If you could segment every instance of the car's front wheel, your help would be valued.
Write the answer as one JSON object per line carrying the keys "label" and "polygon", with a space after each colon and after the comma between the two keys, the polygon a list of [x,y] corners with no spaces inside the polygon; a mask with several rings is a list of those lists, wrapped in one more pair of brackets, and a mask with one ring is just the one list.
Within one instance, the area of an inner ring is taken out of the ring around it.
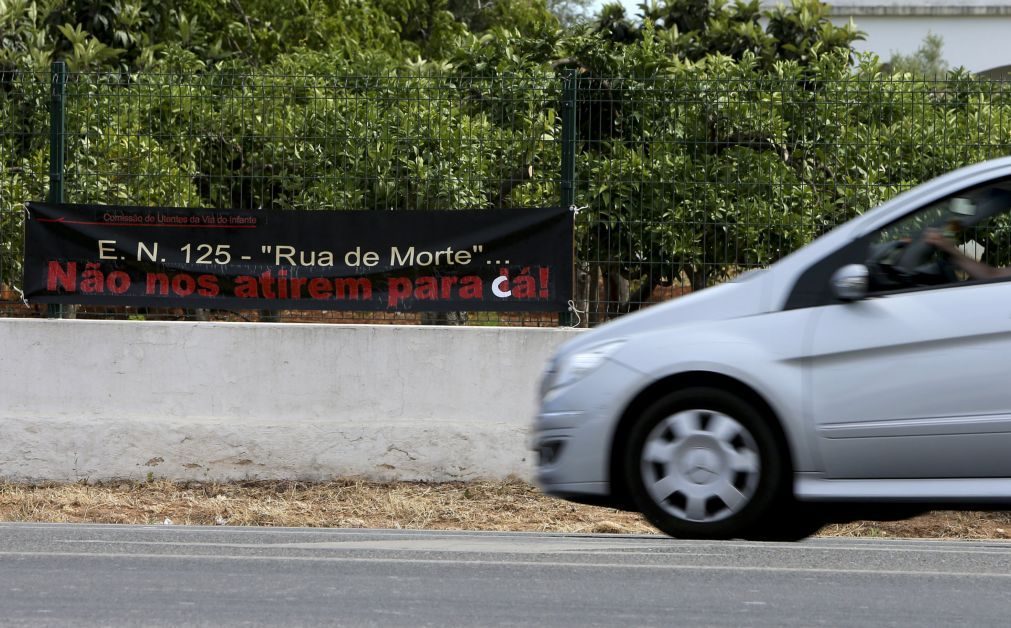
{"label": "car's front wheel", "polygon": [[626,479],[636,506],[654,526],[669,535],[681,538],[724,538],[743,537],[766,522],[778,499],[788,491],[788,465],[768,421],[745,401],[720,389],[694,388],[671,393],[652,405],[632,428],[625,460]]}

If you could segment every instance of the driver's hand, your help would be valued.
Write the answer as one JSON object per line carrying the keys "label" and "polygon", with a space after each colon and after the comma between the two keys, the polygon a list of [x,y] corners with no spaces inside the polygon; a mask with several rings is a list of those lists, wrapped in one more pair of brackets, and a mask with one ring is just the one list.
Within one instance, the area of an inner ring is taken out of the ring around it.
{"label": "driver's hand", "polygon": [[923,241],[944,252],[949,253],[955,252],[955,246],[952,240],[944,235],[941,230],[934,228],[929,228],[924,231]]}

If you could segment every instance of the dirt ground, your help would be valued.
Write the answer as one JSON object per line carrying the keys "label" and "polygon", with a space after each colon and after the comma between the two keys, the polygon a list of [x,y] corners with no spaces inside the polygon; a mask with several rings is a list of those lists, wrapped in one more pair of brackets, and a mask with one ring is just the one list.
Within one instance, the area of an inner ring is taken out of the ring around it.
{"label": "dirt ground", "polygon": [[[284,526],[565,532],[574,533],[657,533],[638,515],[612,509],[578,505],[544,496],[530,484],[518,481],[455,483],[378,483],[353,480],[318,483],[278,482],[211,483],[125,482],[106,484],[53,484],[31,485],[0,482],[0,521],[147,524]],[[824,527],[818,536],[847,536],[966,539],[1011,539],[1011,513],[966,513],[939,511],[898,522],[862,522]]]}

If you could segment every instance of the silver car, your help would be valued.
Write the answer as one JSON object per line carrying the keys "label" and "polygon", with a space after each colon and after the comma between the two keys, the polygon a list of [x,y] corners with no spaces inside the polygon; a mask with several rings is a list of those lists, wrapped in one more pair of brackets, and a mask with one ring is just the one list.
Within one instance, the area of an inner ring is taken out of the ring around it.
{"label": "silver car", "polygon": [[966,167],[921,185],[843,225],[767,269],[622,318],[585,333],[561,347],[545,371],[531,445],[538,454],[537,480],[545,492],[570,500],[639,510],[661,531],[680,538],[802,538],[830,519],[901,517],[935,507],[1011,509],[1011,271],[999,267],[1011,263],[1011,157]]}

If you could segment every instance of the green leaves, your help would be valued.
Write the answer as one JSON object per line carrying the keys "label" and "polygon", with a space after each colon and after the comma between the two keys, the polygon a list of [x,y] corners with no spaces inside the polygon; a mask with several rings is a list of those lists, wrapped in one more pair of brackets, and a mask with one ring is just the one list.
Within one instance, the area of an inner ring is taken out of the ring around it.
{"label": "green leaves", "polygon": [[120,56],[126,50],[110,47],[99,41],[81,28],[80,24],[73,26],[68,23],[57,27],[59,31],[72,46],[72,52],[66,59],[68,67],[71,72],[79,72],[92,69]]}
{"label": "green leaves", "polygon": [[921,180],[1011,149],[1011,92],[958,71],[935,83],[904,75],[886,76],[873,58],[854,58],[850,45],[861,36],[853,25],[834,26],[821,3],[803,0],[763,12],[755,0],[671,0],[642,3],[641,22],[616,5],[604,7],[595,22],[562,31],[541,0],[307,0],[296,1],[140,0],[0,0],[0,202],[4,281],[10,281],[18,252],[18,203],[45,195],[48,147],[49,61],[66,57],[72,71],[67,104],[67,200],[276,209],[436,209],[555,205],[561,197],[562,76],[575,75],[577,189],[577,256],[639,287],[686,278],[702,283],[772,262],[832,227]]}

